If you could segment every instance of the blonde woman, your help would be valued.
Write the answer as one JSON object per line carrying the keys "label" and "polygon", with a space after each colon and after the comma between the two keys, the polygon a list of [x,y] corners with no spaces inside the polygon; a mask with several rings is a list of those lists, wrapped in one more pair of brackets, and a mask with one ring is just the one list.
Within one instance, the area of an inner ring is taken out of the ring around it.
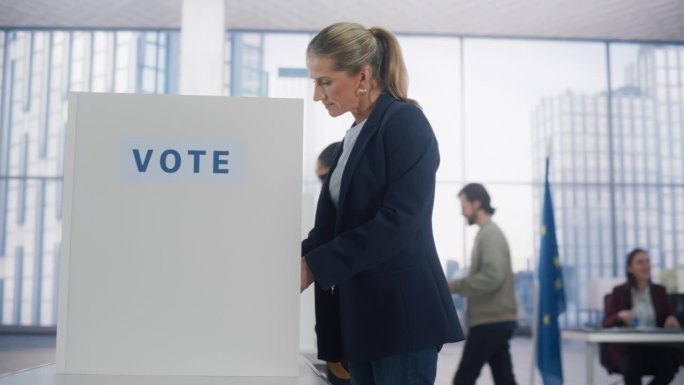
{"label": "blonde woman", "polygon": [[324,182],[317,208],[314,227],[302,244],[301,291],[315,282],[316,300],[316,325],[319,358],[328,361],[348,360],[352,385],[434,384],[437,356],[442,344],[462,340],[463,336],[435,247],[431,225],[435,186],[435,175],[439,162],[439,151],[432,128],[415,101],[408,98],[406,71],[397,38],[387,30],[376,27],[369,29],[354,23],[338,23],[323,29],[309,42],[306,63],[314,83],[314,100],[322,103],[332,118],[351,113],[353,121],[335,155],[329,177]]}

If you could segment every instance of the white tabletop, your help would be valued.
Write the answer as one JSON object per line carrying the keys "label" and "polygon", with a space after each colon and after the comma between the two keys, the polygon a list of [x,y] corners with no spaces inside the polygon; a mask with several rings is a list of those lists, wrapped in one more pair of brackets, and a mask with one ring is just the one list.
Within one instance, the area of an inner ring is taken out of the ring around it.
{"label": "white tabletop", "polygon": [[596,343],[684,343],[684,330],[680,329],[676,330],[660,329],[636,329],[614,328],[608,329],[586,330],[562,330],[562,338],[572,340],[577,340]]}
{"label": "white tabletop", "polygon": [[300,372],[299,377],[211,377],[189,376],[124,376],[118,375],[114,376],[98,375],[56,375],[56,365],[50,364],[27,370],[0,376],[0,385],[186,385],[190,384],[195,385],[330,385],[305,358],[300,357],[299,368]]}
{"label": "white tabletop", "polygon": [[610,328],[606,329],[566,330],[561,331],[562,339],[582,341],[586,343],[585,362],[586,384],[590,385],[594,385],[594,360],[596,347],[596,343],[656,344],[680,344],[684,343],[684,330],[680,329],[664,329],[660,328],[644,329],[618,328]]}

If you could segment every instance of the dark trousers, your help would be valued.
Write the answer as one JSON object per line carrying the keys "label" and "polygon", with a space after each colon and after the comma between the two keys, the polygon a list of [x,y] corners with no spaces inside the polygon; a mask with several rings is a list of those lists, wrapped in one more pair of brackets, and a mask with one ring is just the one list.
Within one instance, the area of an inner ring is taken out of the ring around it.
{"label": "dark trousers", "polygon": [[488,363],[491,369],[494,381],[496,385],[503,385],[516,384],[513,372],[511,359],[509,342],[513,334],[513,328],[494,328],[483,325],[471,328],[467,337],[460,364],[453,381],[454,385],[473,385],[480,374],[481,370],[485,363]]}
{"label": "dark trousers", "polygon": [[649,385],[665,385],[671,382],[677,370],[675,362],[675,354],[672,349],[648,346],[628,345],[625,349],[621,357],[620,364],[620,370],[623,375],[625,385],[642,385],[641,377],[645,375],[655,375]]}

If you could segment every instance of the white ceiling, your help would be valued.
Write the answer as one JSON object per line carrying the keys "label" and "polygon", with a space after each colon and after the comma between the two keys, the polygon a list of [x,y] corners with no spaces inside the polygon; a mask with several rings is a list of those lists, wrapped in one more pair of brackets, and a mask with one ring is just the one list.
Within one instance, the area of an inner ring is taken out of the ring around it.
{"label": "white ceiling", "polygon": [[[336,21],[355,21],[367,26],[380,25],[398,33],[437,34],[475,36],[590,39],[634,41],[684,42],[684,0],[358,0],[226,0],[226,29],[285,31],[315,31]],[[180,28],[182,0],[0,0],[0,27],[47,28]]]}

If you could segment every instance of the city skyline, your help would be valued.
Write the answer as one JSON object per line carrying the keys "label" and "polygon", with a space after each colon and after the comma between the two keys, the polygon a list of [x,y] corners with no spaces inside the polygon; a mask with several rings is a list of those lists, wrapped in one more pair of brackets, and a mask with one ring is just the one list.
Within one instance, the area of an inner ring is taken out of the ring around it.
{"label": "city skyline", "polygon": [[[681,96],[667,108],[659,108],[627,85],[650,68],[646,64],[630,67],[638,59],[639,45],[596,42],[536,41],[509,39],[399,36],[411,79],[410,96],[419,100],[438,138],[442,160],[438,174],[433,224],[438,251],[444,267],[450,259],[467,269],[476,226],[467,226],[461,216],[457,193],[466,182],[479,181],[487,185],[497,211],[495,218],[509,238],[515,271],[536,270],[537,226],[540,205],[534,193],[541,181],[535,167],[543,166],[542,141],[533,141],[532,112],[546,99],[549,117],[560,113],[563,103],[579,108],[573,115],[604,129],[608,71],[613,81],[613,119],[633,121],[624,111],[649,116],[662,116],[657,122],[667,122],[681,133]],[[54,325],[61,228],[62,167],[67,91],[177,93],[179,32],[169,31],[0,31],[0,88],[2,92],[0,138],[0,252],[0,319],[3,324]],[[565,162],[593,170],[590,179],[560,179],[552,172],[558,220],[574,218],[563,239],[591,239],[608,258],[588,267],[568,265],[565,274],[620,275],[620,255],[612,252],[613,236],[618,241],[658,239],[658,245],[672,245],[663,258],[665,267],[675,262],[674,253],[681,253],[684,241],[667,233],[684,228],[681,210],[682,168],[670,167],[658,180],[655,173],[640,172],[636,192],[614,187],[634,183],[623,179],[611,182],[608,133],[596,130],[600,137],[591,142],[581,134],[581,146],[593,146],[596,160],[566,158],[556,151],[551,166]],[[319,151],[329,143],[341,139],[351,120],[330,118],[321,105],[312,102],[312,84],[304,67],[305,48],[311,35],[247,32],[226,34],[225,94],[301,98],[305,99],[303,193],[315,194],[320,187],[313,174],[313,163]],[[654,212],[644,216],[664,231],[661,242],[656,229],[645,233],[632,225],[612,231],[612,221],[630,223],[640,220],[639,214],[622,218],[608,203],[623,196],[633,215],[635,206],[650,204]],[[628,171],[635,141],[613,137],[614,166]],[[567,203],[579,197],[592,203],[583,205],[584,214],[572,216]],[[659,156],[661,164],[674,156],[673,140],[668,140],[668,149]],[[680,90],[681,75],[676,87],[647,89],[654,95]],[[681,46],[665,46],[678,53],[667,62],[684,62]],[[582,300],[582,286],[569,286],[573,292],[568,298]],[[670,209],[676,213],[662,221],[655,212]],[[575,127],[567,118],[557,118],[558,127]],[[656,146],[655,136],[647,136],[646,149]],[[634,128],[649,133],[656,122]],[[554,141],[572,143],[573,136],[555,137]],[[586,243],[574,242],[574,249],[589,250]],[[656,162],[649,162],[645,169],[658,169]],[[570,252],[568,262],[582,261]],[[652,159],[642,151],[635,159]],[[681,65],[667,71],[681,74]],[[568,285],[580,282],[570,277]]]}
{"label": "city skyline", "polygon": [[[625,67],[625,83],[607,93],[581,94],[569,90],[560,95],[543,99],[533,113],[534,175],[543,179],[543,168],[538,166],[546,154],[546,144],[551,143],[551,178],[559,246],[563,265],[570,267],[565,272],[569,306],[563,318],[567,325],[578,326],[589,321],[589,315],[581,311],[587,308],[589,280],[602,277],[624,277],[625,257],[631,249],[638,247],[648,250],[651,256],[653,276],[657,282],[660,271],[674,267],[684,262],[682,254],[684,243],[684,162],[682,157],[684,145],[684,124],[681,118],[684,112],[682,76],[684,69],[680,57],[684,57],[684,50],[677,47],[641,47],[632,63]],[[541,206],[541,187],[535,189],[535,211]],[[535,222],[535,234],[539,234],[537,218]],[[607,119],[609,103],[611,120]]]}

